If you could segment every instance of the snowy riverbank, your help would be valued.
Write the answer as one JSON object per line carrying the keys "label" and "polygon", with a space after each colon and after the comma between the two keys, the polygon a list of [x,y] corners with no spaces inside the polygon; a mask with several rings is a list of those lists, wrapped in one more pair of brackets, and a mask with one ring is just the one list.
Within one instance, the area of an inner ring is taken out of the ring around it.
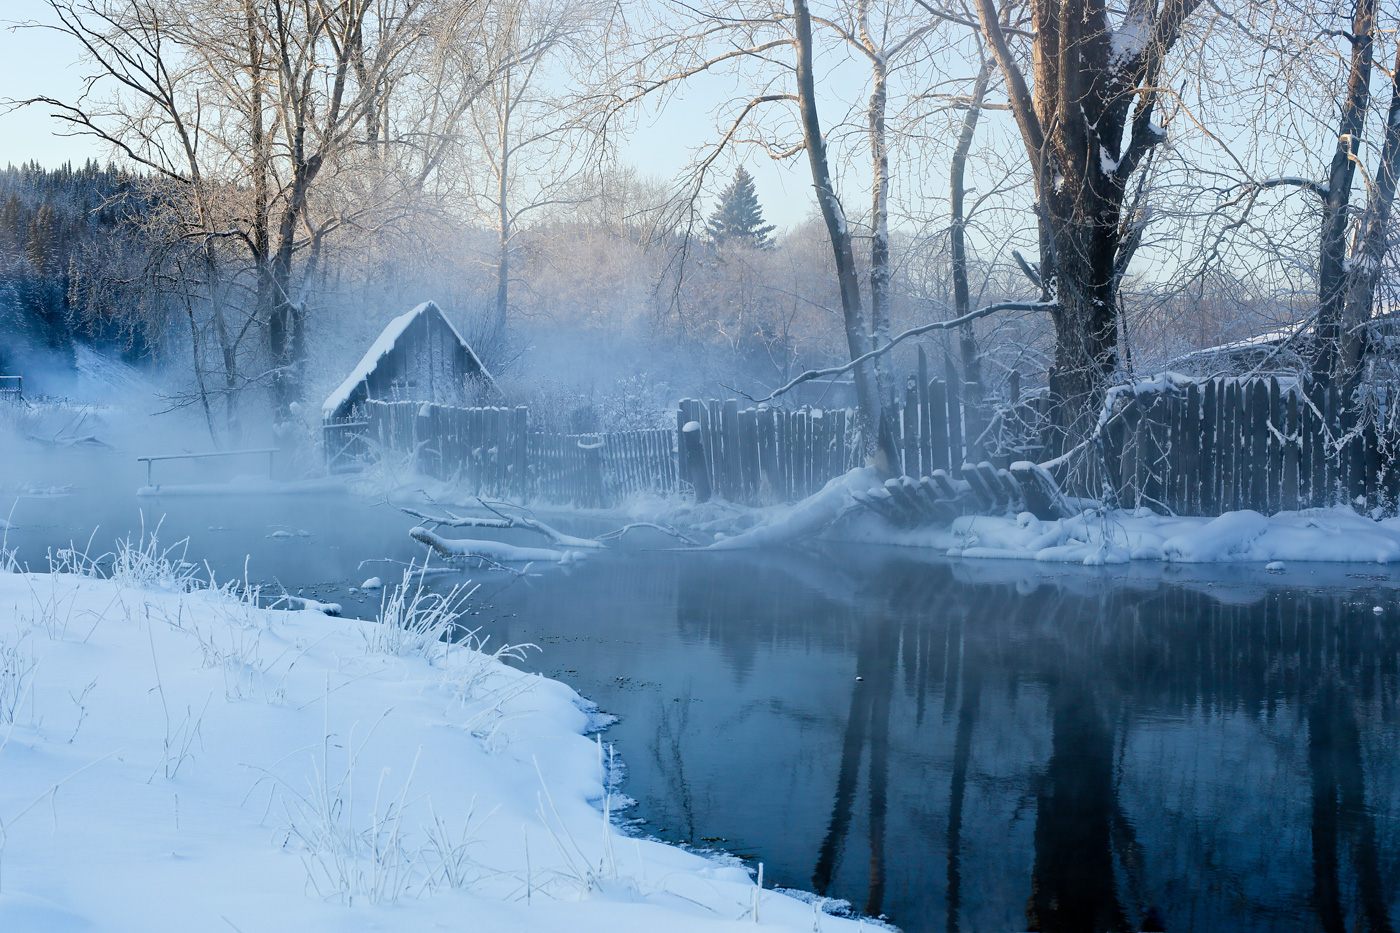
{"label": "snowy riverbank", "polygon": [[[756,888],[745,869],[622,835],[607,822],[606,751],[584,733],[591,722],[587,703],[563,684],[512,669],[487,654],[379,625],[329,618],[317,612],[262,611],[230,592],[191,588],[152,552],[137,549],[111,580],[73,573],[0,575],[0,929],[62,931],[441,929],[522,930],[708,930],[752,927]],[[758,905],[762,925],[804,931],[856,928],[786,895],[765,890]]]}
{"label": "snowy riverbank", "polygon": [[1032,560],[1102,565],[1144,560],[1190,563],[1229,563],[1309,561],[1385,563],[1400,562],[1400,517],[1376,521],[1344,507],[1283,512],[1268,517],[1249,510],[1227,513],[1217,518],[1162,516],[1145,509],[1125,510],[1088,509],[1076,517],[1046,521],[1027,513],[998,516],[966,515],[948,523],[911,529],[896,528],[875,513],[859,508],[851,493],[879,485],[871,471],[860,469],[832,480],[822,491],[795,505],[768,509],[741,534],[719,540],[710,547],[723,550],[770,546],[817,533],[839,541],[929,548],[951,557]]}

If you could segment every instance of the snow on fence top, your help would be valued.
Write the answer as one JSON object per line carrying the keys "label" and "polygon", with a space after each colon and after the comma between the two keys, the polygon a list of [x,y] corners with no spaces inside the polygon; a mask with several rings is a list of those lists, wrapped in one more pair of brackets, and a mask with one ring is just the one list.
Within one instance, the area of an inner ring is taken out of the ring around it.
{"label": "snow on fence top", "polygon": [[[370,381],[385,361],[399,349],[399,342],[415,323],[422,321],[425,333],[435,324],[444,328],[444,332],[464,355],[464,372],[452,374],[462,378],[468,375],[476,376],[494,387],[495,380],[460,333],[434,302],[427,301],[394,319],[388,324],[340,386],[323,403],[323,416],[329,420],[348,414],[350,407],[370,396]],[[433,401],[451,401],[447,399],[428,398],[414,400]]]}

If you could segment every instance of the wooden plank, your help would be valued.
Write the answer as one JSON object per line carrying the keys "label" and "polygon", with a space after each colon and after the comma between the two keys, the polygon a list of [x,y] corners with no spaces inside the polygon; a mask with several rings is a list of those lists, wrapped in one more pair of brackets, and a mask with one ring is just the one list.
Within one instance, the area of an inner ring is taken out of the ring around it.
{"label": "wooden plank", "polygon": [[1379,437],[1373,418],[1367,417],[1362,435],[1364,459],[1362,469],[1363,473],[1362,484],[1364,491],[1367,514],[1377,514],[1381,504],[1380,476],[1381,472],[1381,455]]}
{"label": "wooden plank", "polygon": [[1222,512],[1241,509],[1241,500],[1238,469],[1241,458],[1240,438],[1241,386],[1239,379],[1228,379],[1226,388],[1225,432],[1226,442],[1223,447],[1226,454],[1223,474],[1224,492],[1222,499]]}
{"label": "wooden plank", "polygon": [[1222,383],[1217,378],[1207,381],[1202,401],[1202,455],[1201,512],[1206,515],[1214,515],[1218,511],[1220,460],[1219,451],[1221,396]]}
{"label": "wooden plank", "polygon": [[777,462],[777,481],[774,490],[781,501],[786,502],[791,501],[791,462],[790,457],[791,445],[789,412],[785,409],[774,409],[775,437],[775,455]]}
{"label": "wooden plank", "polygon": [[1192,381],[1187,387],[1182,425],[1182,459],[1183,489],[1182,510],[1185,515],[1202,515],[1201,499],[1202,477],[1202,442],[1207,429],[1201,413],[1201,384]]}
{"label": "wooden plank", "polygon": [[778,479],[777,452],[776,411],[770,406],[760,406],[758,414],[758,442],[761,495],[766,496],[770,502],[782,501],[779,497],[780,484]]}
{"label": "wooden plank", "polygon": [[965,438],[966,456],[969,461],[980,462],[986,458],[985,446],[982,437],[985,427],[981,406],[977,402],[979,386],[971,382],[963,382],[961,396],[963,407],[966,434]]}
{"label": "wooden plank", "polygon": [[843,408],[839,408],[830,414],[833,418],[833,441],[835,445],[836,471],[838,475],[846,473],[851,468],[849,464],[848,411]]}
{"label": "wooden plank", "polygon": [[918,364],[917,379],[919,411],[920,459],[920,475],[927,475],[932,469],[932,418],[930,410],[929,379],[927,358],[924,348],[921,344],[918,348]]}
{"label": "wooden plank", "polygon": [[1186,443],[1183,439],[1185,398],[1175,387],[1169,387],[1165,393],[1168,403],[1168,454],[1166,459],[1167,503],[1172,512],[1180,514],[1187,512],[1184,502],[1184,484],[1182,474]]}
{"label": "wooden plank", "polygon": [[1269,402],[1267,381],[1263,379],[1253,379],[1250,384],[1248,404],[1249,424],[1249,507],[1261,513],[1267,511],[1267,475]]}
{"label": "wooden plank", "polygon": [[[688,399],[680,399],[677,409],[676,428],[678,439],[684,432],[685,426],[692,420],[689,416],[689,405],[692,400]],[[682,443],[679,447],[678,470],[678,477],[682,483],[689,482],[690,472],[690,466],[687,456],[686,446]]]}
{"label": "wooden plank", "polygon": [[1323,483],[1321,472],[1321,425],[1319,414],[1321,407],[1317,386],[1309,379],[1303,386],[1303,395],[1300,401],[1301,460],[1300,465],[1300,507],[1314,507],[1320,503],[1320,493]]}
{"label": "wooden plank", "polygon": [[980,510],[985,513],[991,513],[997,510],[997,496],[987,484],[984,476],[978,469],[976,465],[969,462],[962,465],[963,478],[970,486]]}
{"label": "wooden plank", "polygon": [[527,494],[528,459],[528,406],[517,406],[514,411],[514,421],[511,442],[513,450],[514,472],[512,479],[512,489],[514,494],[523,500]]}
{"label": "wooden plank", "polygon": [[755,408],[749,407],[737,413],[737,434],[739,441],[739,465],[741,473],[741,485],[744,501],[751,503],[756,500],[759,483],[757,433],[757,414]]}
{"label": "wooden plank", "polygon": [[911,374],[907,380],[902,415],[903,445],[903,474],[917,478],[921,475],[918,428],[918,398],[917,377]]}
{"label": "wooden plank", "polygon": [[713,494],[723,496],[722,487],[722,467],[720,461],[722,450],[718,423],[720,406],[716,400],[711,399],[701,406],[702,441],[706,456],[706,466],[709,473],[710,488]]}
{"label": "wooden plank", "polygon": [[800,499],[810,494],[811,479],[810,432],[810,410],[805,408],[796,413],[794,463],[794,497]]}
{"label": "wooden plank", "polygon": [[929,384],[932,458],[931,462],[932,470],[948,470],[951,462],[948,420],[948,411],[946,385],[935,380]]}
{"label": "wooden plank", "polygon": [[1283,446],[1280,498],[1280,507],[1284,510],[1298,510],[1300,501],[1299,486],[1301,455],[1301,448],[1299,443],[1301,404],[1297,388],[1284,394],[1283,430],[1287,442]]}
{"label": "wooden plank", "polygon": [[1140,492],[1139,479],[1139,467],[1138,426],[1143,414],[1140,396],[1135,396],[1128,401],[1117,422],[1110,429],[1110,436],[1116,451],[1117,475],[1114,481],[1114,492],[1118,505],[1122,507],[1133,507],[1137,504]]}
{"label": "wooden plank", "polygon": [[948,357],[946,361],[950,376],[946,384],[947,396],[947,423],[950,473],[957,478],[961,478],[961,466],[966,456],[963,432],[963,408],[959,394],[958,384],[951,360]]}
{"label": "wooden plank", "polygon": [[1276,377],[1269,377],[1267,388],[1268,431],[1267,444],[1267,476],[1266,501],[1267,514],[1275,514],[1280,510],[1282,492],[1283,446],[1280,439],[1284,432],[1283,404],[1279,382]]}
{"label": "wooden plank", "polygon": [[1340,468],[1340,449],[1338,442],[1342,433],[1338,393],[1335,386],[1327,386],[1325,390],[1323,415],[1324,459],[1324,492],[1321,506],[1337,504],[1342,498],[1342,472]]}
{"label": "wooden plank", "polygon": [[1352,436],[1357,424],[1356,412],[1345,396],[1339,395],[1339,405],[1338,412],[1340,425],[1339,432],[1342,441],[1338,457],[1339,483],[1341,491],[1339,499],[1343,504],[1352,505],[1357,495],[1357,487],[1358,471],[1354,469],[1356,460],[1354,453],[1357,442]]}

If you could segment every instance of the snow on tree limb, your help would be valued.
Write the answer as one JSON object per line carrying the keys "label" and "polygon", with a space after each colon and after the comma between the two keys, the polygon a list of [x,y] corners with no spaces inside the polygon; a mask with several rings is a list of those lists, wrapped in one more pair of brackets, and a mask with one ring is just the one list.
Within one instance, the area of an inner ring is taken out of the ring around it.
{"label": "snow on tree limb", "polygon": [[786,393],[798,385],[819,378],[839,376],[851,371],[866,362],[890,351],[906,339],[936,331],[952,329],[1001,311],[1049,311],[1057,307],[1057,302],[1031,301],[1008,301],[986,306],[959,317],[944,321],[938,321],[908,329],[895,336],[888,344],[869,351],[841,366],[805,371],[768,395],[761,398],[745,396],[756,403],[770,401]]}

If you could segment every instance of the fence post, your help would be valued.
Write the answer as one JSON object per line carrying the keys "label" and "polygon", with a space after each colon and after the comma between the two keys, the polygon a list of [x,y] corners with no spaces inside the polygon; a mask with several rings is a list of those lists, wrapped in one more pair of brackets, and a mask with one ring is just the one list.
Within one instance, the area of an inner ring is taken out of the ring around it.
{"label": "fence post", "polygon": [[1201,414],[1201,391],[1198,383],[1193,382],[1188,385],[1183,423],[1183,477],[1185,486],[1184,511],[1188,514],[1201,514],[1201,501],[1204,436],[1209,430]]}
{"label": "fence post", "polygon": [[696,503],[702,503],[709,501],[712,495],[709,473],[706,462],[704,446],[701,437],[701,426],[698,421],[692,420],[681,427],[681,447],[684,452],[681,459],[688,465],[690,481],[695,491]]}
{"label": "fence post", "polygon": [[904,467],[902,474],[916,478],[921,475],[919,461],[918,402],[917,377],[911,373],[907,379],[902,422]]}
{"label": "fence post", "polygon": [[1200,450],[1202,473],[1200,488],[1200,500],[1201,514],[1214,516],[1216,508],[1219,467],[1216,444],[1216,434],[1218,426],[1219,380],[1211,379],[1206,383],[1201,403],[1201,420],[1202,426]]}
{"label": "fence post", "polygon": [[1281,500],[1281,509],[1290,511],[1299,509],[1300,441],[1300,403],[1299,394],[1301,386],[1289,391],[1284,398],[1284,422],[1283,429],[1286,441],[1283,451]]}
{"label": "fence post", "polygon": [[577,445],[583,456],[585,495],[586,502],[593,507],[605,508],[602,466],[602,456],[603,440],[599,438],[592,441],[578,440]]}
{"label": "fence post", "polygon": [[947,402],[950,473],[956,478],[962,478],[961,466],[967,458],[964,451],[962,418],[963,408],[959,397],[957,373],[951,358],[945,355],[945,361]]}
{"label": "fence post", "polygon": [[514,448],[512,461],[514,470],[513,485],[517,496],[523,500],[528,494],[528,406],[517,406],[514,411]]}
{"label": "fence post", "polygon": [[1281,509],[1282,489],[1283,449],[1280,439],[1284,432],[1282,397],[1279,383],[1277,377],[1271,377],[1268,384],[1268,411],[1269,415],[1268,460],[1267,514],[1275,514]]}
{"label": "fence post", "polygon": [[930,423],[931,468],[929,475],[935,470],[950,469],[952,460],[949,436],[949,408],[945,384],[935,380],[930,382],[928,391],[930,412]]}
{"label": "fence post", "polygon": [[742,476],[741,488],[746,499],[751,502],[755,500],[760,485],[758,427],[758,418],[756,408],[749,407],[738,413],[737,420],[737,433],[739,440],[739,454],[738,463]]}
{"label": "fence post", "polygon": [[776,412],[771,406],[761,405],[758,410],[759,488],[771,497],[781,495],[781,483],[778,476]]}
{"label": "fence post", "polygon": [[917,379],[919,407],[919,422],[921,475],[929,475],[932,471],[932,421],[930,407],[929,378],[926,354],[923,347],[918,347],[918,370]]}

